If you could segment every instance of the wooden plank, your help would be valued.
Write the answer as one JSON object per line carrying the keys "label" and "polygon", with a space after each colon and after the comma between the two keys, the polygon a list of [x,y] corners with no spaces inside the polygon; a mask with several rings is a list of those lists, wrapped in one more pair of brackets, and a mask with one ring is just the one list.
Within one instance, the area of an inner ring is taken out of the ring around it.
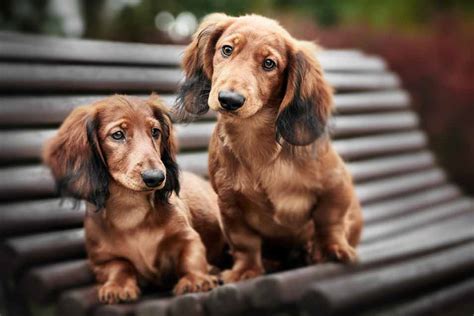
{"label": "wooden plank", "polygon": [[63,292],[57,302],[56,315],[60,316],[64,315],[73,316],[83,316],[90,315],[93,311],[94,307],[99,304],[97,291],[97,287],[89,285],[89,286],[82,287],[69,290]]}
{"label": "wooden plank", "polygon": [[310,314],[327,315],[341,313],[345,311],[357,309],[358,311],[388,299],[392,300],[413,295],[427,288],[458,277],[472,275],[472,268],[474,264],[474,242],[461,246],[414,259],[357,273],[353,275],[319,281],[308,289],[302,300],[302,306],[305,312]]}
{"label": "wooden plank", "polygon": [[376,203],[371,203],[364,205],[363,211],[364,213],[364,223],[374,223],[398,216],[405,215],[409,215],[414,211],[434,205],[452,200],[460,196],[461,194],[458,188],[450,184],[446,184],[441,186],[430,189],[424,190],[418,193],[413,194],[409,194],[389,200]]}
{"label": "wooden plank", "polygon": [[406,232],[425,225],[437,225],[440,221],[474,211],[474,205],[470,198],[460,198],[458,199],[417,211],[407,216],[403,216],[393,219],[373,224],[367,227],[362,234],[362,242],[365,244],[376,242],[402,234]]}
{"label": "wooden plank", "polygon": [[[395,262],[422,254],[434,253],[440,249],[457,245],[463,242],[474,241],[474,233],[469,228],[474,217],[469,215],[453,219],[434,226],[420,228],[419,230],[398,236],[396,241],[391,247],[387,247],[387,241],[382,241],[378,247],[376,243],[372,245],[361,246],[359,251],[361,258],[361,265],[351,266],[350,267],[334,263],[329,263],[280,272],[251,280],[222,286],[214,290],[206,302],[206,308],[214,315],[238,315],[243,314],[251,309],[264,310],[281,310],[286,306],[297,304],[309,286],[322,280],[351,274],[357,271],[367,269],[375,265],[382,265],[386,262]],[[233,305],[232,309],[226,308]],[[412,240],[420,240],[416,243]],[[449,230],[450,234],[446,234]]]}
{"label": "wooden plank", "polygon": [[375,158],[348,163],[347,165],[355,181],[358,182],[366,181],[374,178],[378,178],[410,172],[419,170],[434,166],[434,157],[429,151],[422,151],[420,152],[412,153],[379,158]]}
{"label": "wooden plank", "polygon": [[425,315],[433,315],[433,313],[440,315],[462,315],[462,313],[455,312],[460,305],[467,305],[468,307],[465,314],[467,314],[469,310],[473,310],[474,306],[474,302],[472,302],[472,297],[474,297],[474,277],[440,289],[435,291],[431,291],[425,294],[411,298],[400,303],[393,303],[386,305],[379,306],[378,308],[375,307],[367,312],[362,314],[367,316],[404,315],[418,316]]}
{"label": "wooden plank", "polygon": [[85,205],[81,202],[76,210],[72,207],[75,206],[69,201],[57,199],[48,199],[46,200],[37,200],[24,202],[20,202],[4,204],[0,204],[0,236],[4,237],[9,235],[29,233],[56,229],[76,227],[82,225],[83,217],[85,213]]}
{"label": "wooden plank", "polygon": [[435,186],[445,182],[446,180],[446,175],[441,169],[436,168],[423,171],[415,172],[408,175],[397,176],[386,179],[372,181],[360,184],[356,186],[356,192],[360,200],[363,204],[387,198],[389,197],[401,195]]}
{"label": "wooden plank", "polygon": [[10,167],[0,169],[0,200],[10,200],[43,197],[50,197],[54,195],[56,191],[54,182],[49,171],[45,166],[36,165],[34,166]]}
{"label": "wooden plank", "polygon": [[435,225],[430,225],[398,235],[370,244],[361,244],[358,249],[360,263],[369,263],[388,258],[398,258],[401,260],[409,257],[414,254],[426,251],[431,252],[468,241],[474,240],[474,231],[471,229],[474,224],[474,212],[466,213],[466,214],[442,221]]}
{"label": "wooden plank", "polygon": [[[74,108],[80,105],[89,104],[109,96],[105,94],[96,94],[92,95],[48,95],[26,96],[22,95],[10,96],[0,96],[0,125],[6,127],[13,127],[49,125],[59,125]],[[351,114],[364,112],[397,111],[407,109],[409,104],[409,99],[406,93],[400,90],[393,90],[391,91],[380,91],[364,92],[340,94],[336,94],[334,98],[335,109],[336,113],[345,114]],[[170,108],[173,104],[175,99],[175,95],[165,94],[159,95]],[[210,111],[203,117],[206,119],[216,118],[215,112]],[[145,95],[138,95],[142,97],[148,97]]]}
{"label": "wooden plank", "polygon": [[[85,39],[79,39],[63,38],[40,35],[32,35],[1,31],[0,36],[3,45],[0,48],[0,58],[6,59],[51,61],[97,63],[116,63],[129,64],[127,63],[150,65],[176,65],[180,63],[182,54],[185,46],[181,45],[163,45],[136,43],[116,42]],[[318,56],[322,59],[329,58],[336,59],[361,58],[365,57],[360,51],[352,49],[326,49],[318,52]],[[368,67],[379,67],[384,61],[378,61]],[[335,64],[335,61],[331,60],[329,61]]]}
{"label": "wooden plank", "polygon": [[397,111],[409,108],[410,102],[410,98],[406,92],[402,90],[389,90],[387,91],[376,91],[366,92],[335,94],[334,97],[335,112],[340,114],[369,113],[388,111]]}
{"label": "wooden plank", "polygon": [[337,152],[345,159],[358,159],[368,157],[373,157],[379,155],[390,154],[419,149],[427,146],[427,140],[425,134],[419,131],[414,131],[410,132],[405,132],[389,134],[385,135],[367,136],[341,140],[335,140],[332,143]]}
{"label": "wooden plank", "polygon": [[2,264],[2,269],[0,273],[5,276],[13,277],[22,269],[33,264],[49,262],[57,260],[75,258],[81,257],[85,255],[84,240],[84,231],[81,227],[80,229],[72,229],[61,231],[57,231],[11,238],[4,240],[0,245],[0,261]]}
{"label": "wooden plank", "polygon": [[333,135],[338,138],[346,136],[355,136],[363,134],[379,133],[403,130],[417,129],[419,121],[417,115],[413,112],[400,112],[398,113],[368,114],[350,115],[342,115],[333,117],[333,119],[330,123],[330,127],[333,132]]}
{"label": "wooden plank", "polygon": [[20,287],[23,294],[30,300],[36,304],[42,304],[51,303],[56,296],[62,291],[72,288],[90,284],[95,281],[95,277],[88,265],[87,260],[83,259],[78,259],[65,262],[61,262],[33,268],[26,273],[22,278],[20,282]]}
{"label": "wooden plank", "polygon": [[0,78],[0,91],[17,92],[45,90],[49,91],[107,91],[116,93],[120,92],[143,91],[171,92],[177,89],[179,83],[182,79],[182,72],[178,69],[173,69],[142,67],[114,66],[80,65],[61,65],[29,64],[0,63],[0,72],[2,75]]}
{"label": "wooden plank", "polygon": [[382,73],[326,73],[325,78],[336,90],[341,91],[370,90],[381,90],[394,89],[400,87],[400,81],[396,75],[388,72]]}
{"label": "wooden plank", "polygon": [[[18,92],[29,91],[65,91],[69,92],[76,91],[106,91],[120,93],[137,91],[148,92],[154,91],[161,92],[170,92],[176,90],[183,77],[180,69],[174,69],[131,66],[75,65],[40,64],[30,63],[29,64],[0,62],[0,91]],[[391,89],[399,87],[399,80],[393,73],[349,73],[345,74],[335,73],[326,73],[326,79],[333,87],[340,91],[374,90]]]}

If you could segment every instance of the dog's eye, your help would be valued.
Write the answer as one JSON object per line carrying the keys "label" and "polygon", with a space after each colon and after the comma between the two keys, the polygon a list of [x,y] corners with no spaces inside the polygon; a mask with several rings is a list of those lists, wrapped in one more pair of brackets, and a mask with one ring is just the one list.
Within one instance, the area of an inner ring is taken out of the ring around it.
{"label": "dog's eye", "polygon": [[160,130],[157,128],[152,128],[151,130],[151,134],[153,138],[158,138],[160,134]]}
{"label": "dog's eye", "polygon": [[121,131],[116,131],[118,132],[114,132],[111,136],[114,140],[121,140],[125,139],[125,134]]}
{"label": "dog's eye", "polygon": [[263,65],[264,70],[269,71],[275,68],[276,67],[276,63],[272,60],[267,58],[264,62]]}
{"label": "dog's eye", "polygon": [[224,45],[221,50],[222,54],[224,57],[228,57],[232,54],[233,50],[233,47],[232,47],[228,45]]}

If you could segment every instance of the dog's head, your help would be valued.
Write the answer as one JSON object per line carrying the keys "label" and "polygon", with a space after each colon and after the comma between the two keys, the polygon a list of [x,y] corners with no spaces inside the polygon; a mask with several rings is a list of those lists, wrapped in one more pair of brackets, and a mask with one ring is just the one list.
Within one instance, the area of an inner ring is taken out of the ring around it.
{"label": "dog's head", "polygon": [[220,112],[225,116],[248,118],[257,114],[264,108],[273,108],[275,115],[276,136],[293,145],[309,145],[323,133],[332,108],[332,90],[324,79],[322,70],[315,56],[316,46],[308,42],[295,40],[274,20],[255,15],[234,18],[221,14],[212,14],[204,19],[192,41],[185,51],[183,62],[186,79],[180,90],[177,105],[192,114],[203,114],[210,108]]}
{"label": "dog's head", "polygon": [[157,97],[153,96],[147,100],[116,95],[90,105],[77,108],[67,117],[55,137],[48,142],[44,151],[44,161],[51,169],[61,195],[85,200],[102,209],[109,194],[109,181],[114,181],[127,189],[143,192],[156,191],[155,195],[157,199],[166,202],[173,191],[179,193],[178,168],[176,162],[176,145],[171,121],[165,108]]}

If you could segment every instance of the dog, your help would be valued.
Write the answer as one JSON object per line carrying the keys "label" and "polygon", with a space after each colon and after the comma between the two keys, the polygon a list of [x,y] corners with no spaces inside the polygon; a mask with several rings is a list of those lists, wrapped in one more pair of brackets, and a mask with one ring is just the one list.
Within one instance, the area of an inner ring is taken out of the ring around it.
{"label": "dog", "polygon": [[360,204],[355,194],[352,178],[343,161],[331,145],[327,124],[332,111],[332,90],[326,81],[321,66],[315,57],[316,45],[295,39],[275,21],[258,15],[234,17],[217,13],[206,16],[184,52],[183,63],[185,78],[175,106],[178,112],[197,116],[207,112],[209,108],[218,112],[218,120],[209,144],[209,171],[211,183],[217,194],[226,238],[230,246],[234,261],[232,269],[222,272],[223,282],[233,282],[262,275],[265,271],[261,252],[268,248],[287,249],[303,249],[312,263],[335,261],[352,263],[357,260],[356,246],[359,241],[363,224]]}
{"label": "dog", "polygon": [[98,292],[99,300],[105,303],[113,303],[136,300],[140,294],[139,284],[145,281],[165,287],[178,279],[173,291],[177,295],[190,292],[207,291],[215,287],[218,282],[217,278],[208,274],[209,263],[218,260],[224,245],[216,194],[208,182],[191,173],[179,174],[176,158],[177,146],[171,120],[158,97],[153,95],[148,100],[127,96],[116,95],[89,105],[77,108],[67,117],[55,137],[48,142],[44,151],[44,160],[51,169],[61,195],[87,200],[87,210],[84,222],[87,252],[90,265],[100,285]]}

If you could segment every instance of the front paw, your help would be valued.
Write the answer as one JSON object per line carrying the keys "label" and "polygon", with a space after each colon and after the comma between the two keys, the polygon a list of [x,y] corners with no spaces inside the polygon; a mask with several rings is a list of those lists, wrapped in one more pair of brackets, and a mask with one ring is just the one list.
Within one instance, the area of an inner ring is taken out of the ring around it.
{"label": "front paw", "polygon": [[115,304],[121,302],[129,302],[137,300],[140,295],[140,289],[134,284],[128,284],[124,286],[121,286],[113,282],[108,282],[110,283],[106,283],[100,287],[98,293],[99,301],[106,304]]}
{"label": "front paw", "polygon": [[346,242],[335,242],[321,245],[315,245],[312,255],[312,263],[321,263],[331,261],[346,263],[348,264],[357,262],[358,258],[355,249]]}
{"label": "front paw", "polygon": [[217,277],[206,274],[188,274],[182,277],[175,286],[173,291],[175,295],[180,295],[188,293],[203,292],[209,291],[214,288],[218,285],[218,281]]}
{"label": "front paw", "polygon": [[254,278],[264,274],[264,270],[261,268],[248,268],[250,269],[229,270],[223,271],[221,275],[221,278],[224,284],[231,283]]}

